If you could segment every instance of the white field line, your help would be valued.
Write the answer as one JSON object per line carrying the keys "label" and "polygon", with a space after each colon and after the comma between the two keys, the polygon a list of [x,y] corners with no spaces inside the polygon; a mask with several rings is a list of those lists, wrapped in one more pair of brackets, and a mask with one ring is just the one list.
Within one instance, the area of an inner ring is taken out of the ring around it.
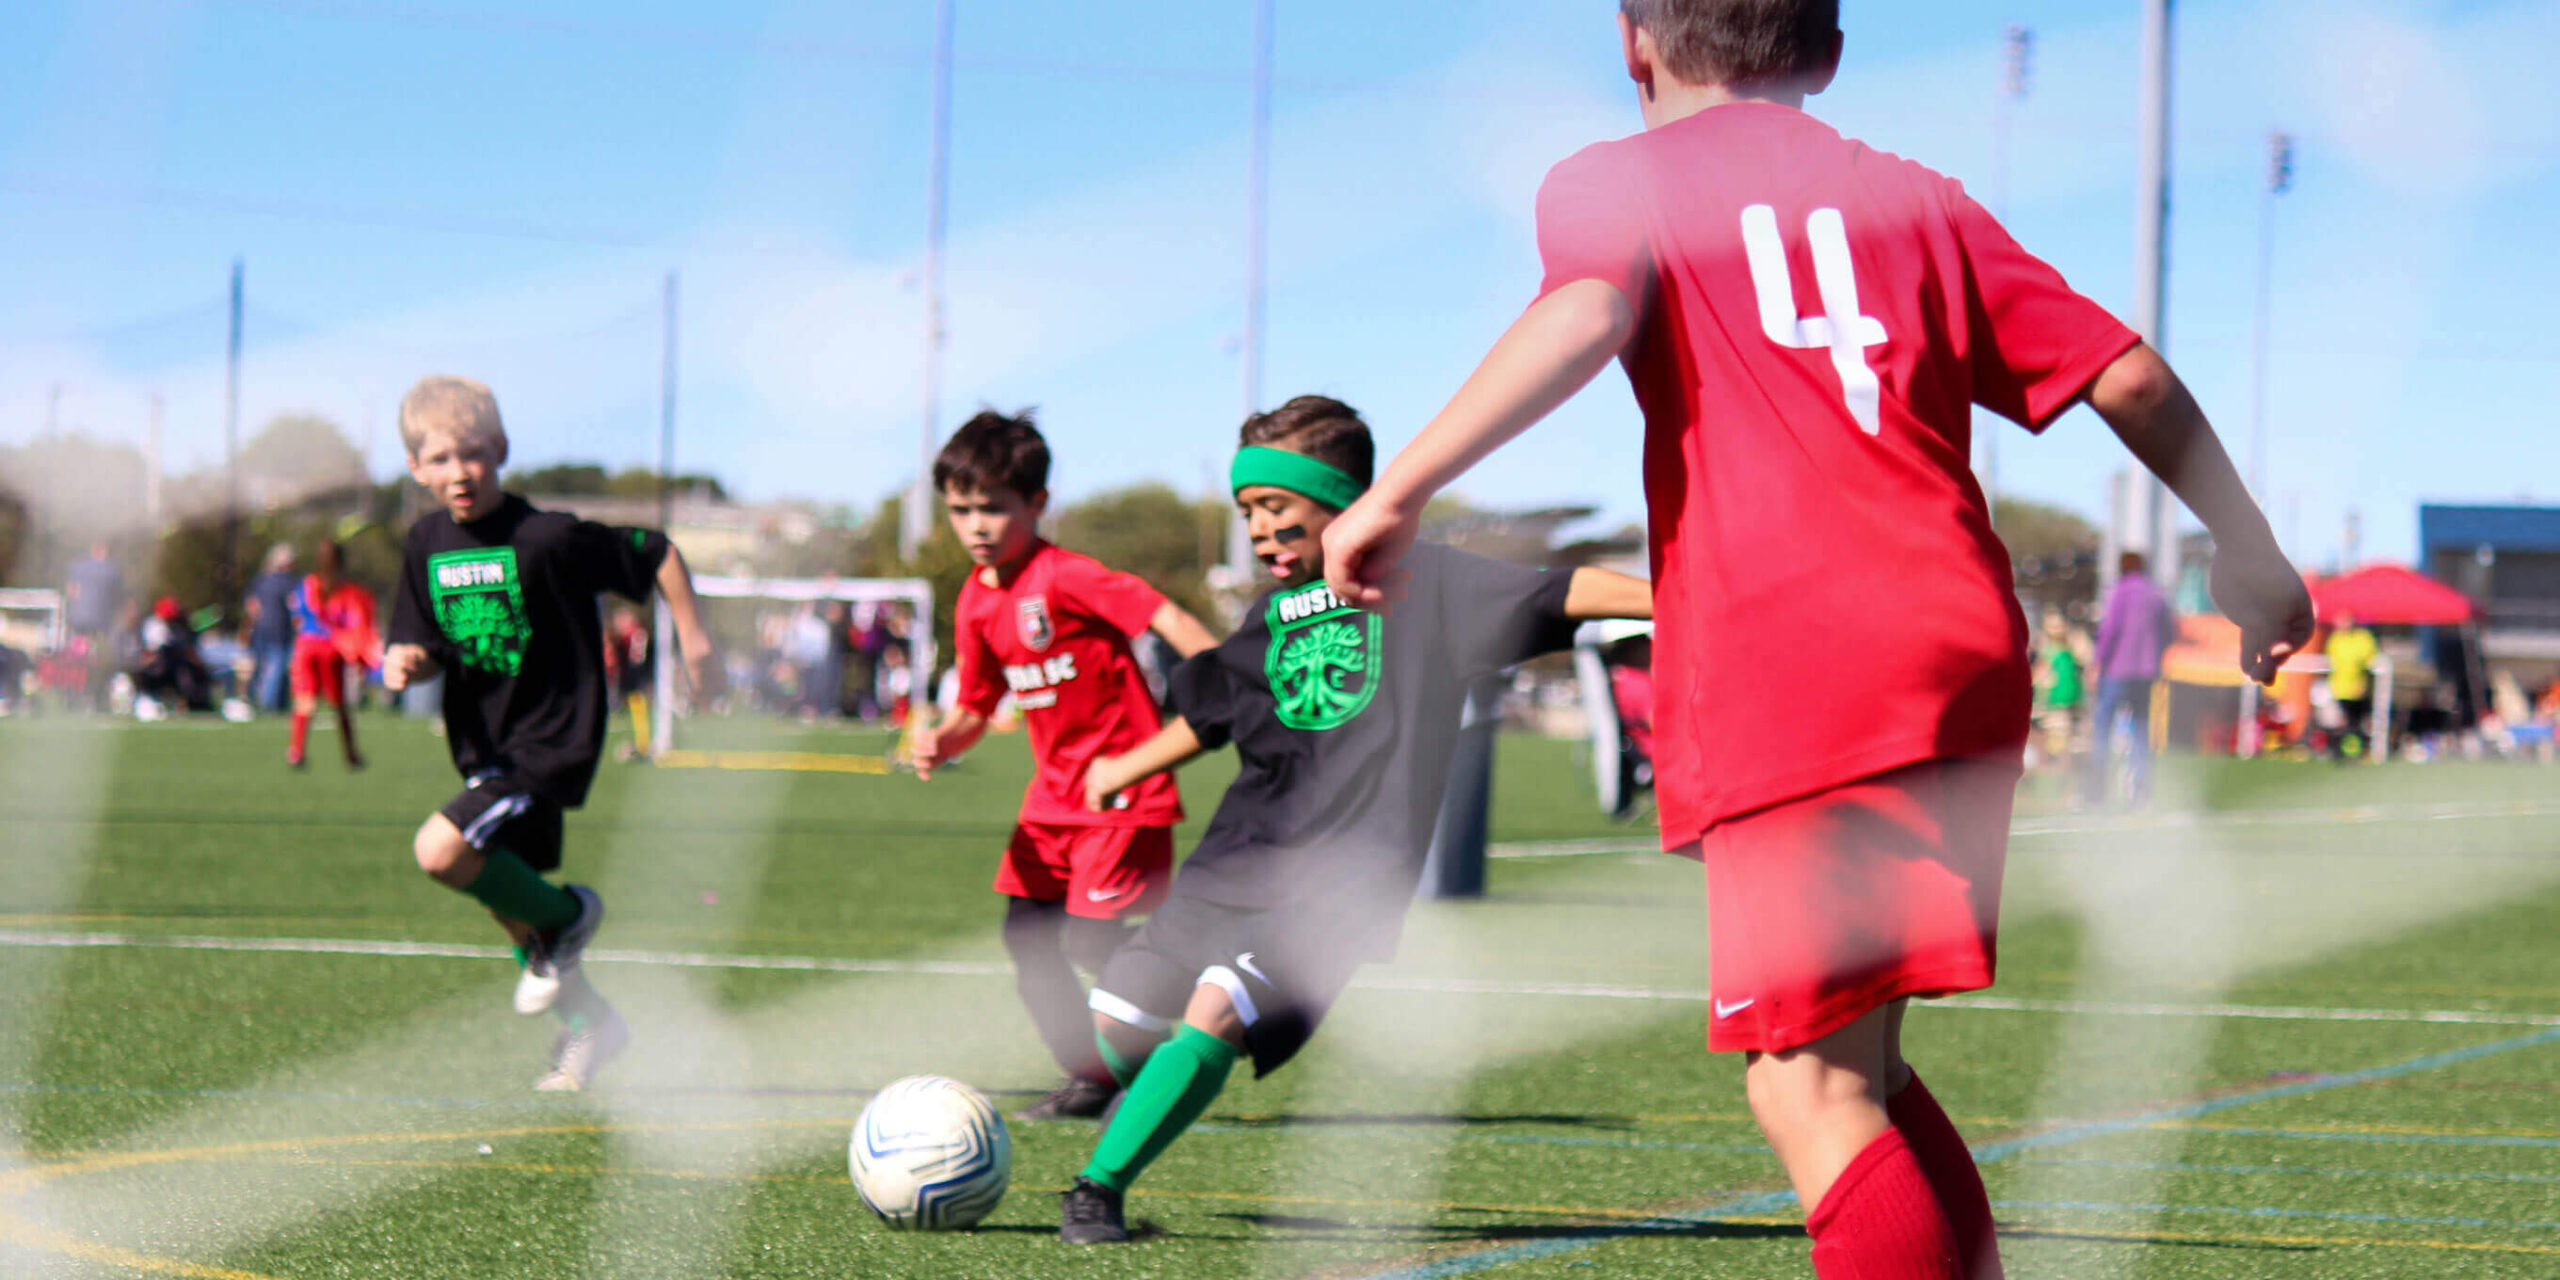
{"label": "white field line", "polygon": [[[2185,812],[2102,815],[2059,815],[2018,820],[2012,827],[2013,836],[2028,837],[2156,830],[2310,826],[2512,818],[2560,815],[2560,799],[2554,799],[2231,812]],[[1546,859],[1660,852],[1660,841],[1652,835],[1640,834],[1623,837],[1499,843],[1490,846],[1490,857],[1506,859]]]}
{"label": "white field line", "polygon": [[[2188,1017],[2292,1021],[2560,1027],[2560,1014],[2458,1010],[2392,1009],[2159,1002],[2112,1002],[1959,995],[1931,1002],[1935,1007],[1959,1010],[2134,1017]],[[59,932],[0,929],[0,948],[119,948],[411,958],[497,960],[513,958],[507,947],[352,939],[159,936],[103,932]],[[608,949],[592,949],[585,958],[600,963],[682,968],[983,977],[1010,977],[1011,965],[1001,962],[876,960]],[[1355,979],[1355,988],[1403,993],[1665,1002],[1703,1004],[1711,997],[1703,990],[1622,985],[1399,976],[1389,973]]]}

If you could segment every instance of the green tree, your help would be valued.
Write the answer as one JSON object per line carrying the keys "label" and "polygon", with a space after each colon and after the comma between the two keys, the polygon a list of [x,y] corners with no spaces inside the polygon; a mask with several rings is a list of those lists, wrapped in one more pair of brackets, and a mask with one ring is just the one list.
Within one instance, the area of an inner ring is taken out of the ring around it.
{"label": "green tree", "polygon": [[1110,567],[1139,576],[1197,617],[1213,618],[1205,572],[1223,552],[1223,538],[1229,512],[1224,503],[1212,506],[1187,499],[1163,482],[1146,482],[1099,493],[1053,512],[1051,523],[1054,540],[1061,546],[1094,557]]}
{"label": "green tree", "polygon": [[2059,608],[2075,620],[2085,620],[2097,590],[2097,557],[2103,537],[2096,525],[2078,513],[2060,505],[2004,495],[1998,500],[1993,526],[2007,548],[2019,595],[2036,610]]}
{"label": "green tree", "polygon": [[600,464],[571,462],[526,469],[507,476],[508,487],[524,493],[551,496],[602,496],[608,492],[609,475]]}
{"label": "green tree", "polygon": [[362,454],[334,422],[314,414],[278,415],[239,449],[238,466],[245,504],[254,508],[276,508],[316,495],[344,492],[370,483]]}

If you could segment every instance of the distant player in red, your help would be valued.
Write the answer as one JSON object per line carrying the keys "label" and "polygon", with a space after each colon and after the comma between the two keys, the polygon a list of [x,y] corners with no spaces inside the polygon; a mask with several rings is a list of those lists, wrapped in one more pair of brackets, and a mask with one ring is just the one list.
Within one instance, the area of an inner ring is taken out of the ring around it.
{"label": "distant player in red", "polygon": [[1144,581],[1043,541],[1035,530],[1047,503],[1048,447],[1027,414],[1013,418],[985,410],[959,429],[937,457],[933,476],[957,535],[974,563],[955,610],[959,705],[949,724],[916,729],[909,750],[920,777],[968,750],[983,734],[1003,695],[1011,692],[1027,726],[1037,768],[993,888],[1010,899],[1003,931],[1019,993],[1068,1080],[1018,1118],[1099,1115],[1118,1088],[1096,1050],[1079,967],[1094,973],[1128,935],[1127,918],[1153,910],[1172,878],[1172,827],[1184,817],[1170,773],[1133,788],[1109,811],[1094,814],[1085,807],[1085,771],[1094,757],[1127,752],[1160,728],[1158,710],[1131,649],[1131,639],[1152,629],[1185,657],[1216,644],[1216,636]]}
{"label": "distant player in red", "polygon": [[2039,431],[2085,400],[2214,534],[2213,598],[2243,630],[2243,669],[2261,680],[2310,636],[2310,602],[2194,400],[2153,350],[2021,247],[1951,179],[1843,137],[1800,110],[1837,72],[1842,44],[1836,0],[1622,0],[1620,35],[1647,131],[1585,149],[1554,168],[1538,200],[1543,289],[1450,403],[1323,538],[1335,592],[1378,607],[1428,496],[1585,385],[1612,359],[1623,361],[1646,419],[1644,456],[1656,598],[1657,781],[1665,844],[1707,864],[1714,1050],[1745,1052],[1749,1103],[1807,1210],[1817,1276],[1869,1280],[1998,1276],[1988,1199],[1962,1139],[1901,1057],[1900,1029],[1907,1000],[1989,986],[2010,807],[2029,723],[2028,637],[2000,544],[1968,465],[1974,404]]}
{"label": "distant player in red", "polygon": [[315,557],[315,572],[304,579],[290,600],[297,635],[290,669],[293,704],[288,761],[293,769],[305,768],[309,727],[318,702],[324,700],[335,710],[344,759],[349,770],[363,768],[353,719],[345,698],[345,674],[349,663],[364,671],[380,666],[382,645],[376,630],[376,601],[365,587],[343,578],[343,550],[337,542],[321,542]]}

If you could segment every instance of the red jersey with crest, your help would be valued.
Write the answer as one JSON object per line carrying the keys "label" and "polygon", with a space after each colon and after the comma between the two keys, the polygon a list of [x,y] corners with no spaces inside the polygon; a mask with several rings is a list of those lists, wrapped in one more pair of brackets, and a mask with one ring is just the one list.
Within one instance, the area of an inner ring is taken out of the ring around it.
{"label": "red jersey with crest", "polygon": [[1172,773],[1159,773],[1129,791],[1127,806],[1101,815],[1085,810],[1083,784],[1088,764],[1098,755],[1119,755],[1146,741],[1161,728],[1159,714],[1129,643],[1148,628],[1166,598],[1135,575],[1113,571],[1089,558],[1039,540],[1023,567],[1002,587],[988,587],[974,570],[961,590],[955,621],[960,707],[990,715],[1006,692],[1013,692],[1031,740],[1037,771],[1023,799],[1022,822],[1061,825],[1168,826],[1184,817]]}
{"label": "red jersey with crest", "polygon": [[1849,139],[1793,107],[1736,102],[1576,154],[1551,170],[1538,202],[1544,293],[1585,278],[1610,282],[1636,304],[1641,328],[1623,359],[1646,421],[1644,460],[1655,588],[1656,762],[1664,842],[1678,848],[1721,819],[1922,760],[2018,751],[2029,725],[2028,637],[2007,561],[1969,466],[1974,404],[2041,431],[2139,338],[2022,248],[1950,178]]}

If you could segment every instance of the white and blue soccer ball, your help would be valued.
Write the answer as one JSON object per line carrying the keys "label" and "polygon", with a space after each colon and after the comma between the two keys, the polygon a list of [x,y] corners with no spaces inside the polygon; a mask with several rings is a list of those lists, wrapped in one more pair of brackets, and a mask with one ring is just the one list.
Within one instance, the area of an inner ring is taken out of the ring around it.
{"label": "white and blue soccer ball", "polygon": [[890,1227],[903,1230],[958,1230],[975,1225],[997,1206],[1009,1183],[1011,1141],[1003,1118],[983,1095],[965,1084],[941,1076],[927,1075],[900,1079],[880,1091],[863,1110],[852,1131],[849,1152],[849,1176],[861,1200]]}

